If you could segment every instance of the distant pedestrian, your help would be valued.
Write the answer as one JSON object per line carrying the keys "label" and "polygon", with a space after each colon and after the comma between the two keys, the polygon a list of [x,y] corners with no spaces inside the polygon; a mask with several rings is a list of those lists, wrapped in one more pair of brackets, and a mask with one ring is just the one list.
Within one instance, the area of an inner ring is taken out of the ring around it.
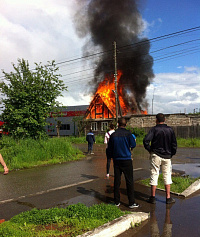
{"label": "distant pedestrian", "polygon": [[112,124],[110,124],[109,128],[111,129],[107,132],[106,132],[104,140],[104,143],[107,144],[106,153],[107,158],[106,171],[106,177],[109,178],[109,174],[111,159],[112,157],[109,156],[108,151],[108,144],[110,137],[113,132],[115,132],[114,128],[116,127]]}
{"label": "distant pedestrian", "polygon": [[110,137],[110,139],[108,145],[108,152],[109,156],[113,158],[114,166],[114,201],[116,206],[120,206],[120,191],[121,177],[122,173],[124,174],[126,182],[127,193],[129,202],[129,208],[134,208],[139,206],[139,205],[135,203],[134,191],[133,172],[133,168],[131,155],[131,151],[136,145],[135,139],[133,137],[130,131],[129,131],[125,128],[126,126],[126,122],[125,118],[120,118],[118,121],[118,128]]}
{"label": "distant pedestrian", "polygon": [[92,133],[92,129],[89,130],[91,131],[87,134],[86,139],[87,143],[88,141],[88,154],[94,154],[93,151],[93,143],[95,143],[95,136],[93,132]]}
{"label": "distant pedestrian", "polygon": [[9,171],[5,162],[1,154],[0,155],[0,162],[4,169],[4,173],[5,175],[8,174]]}
{"label": "distant pedestrian", "polygon": [[176,154],[177,147],[177,143],[176,139],[175,134],[172,128],[164,124],[165,120],[165,115],[159,112],[156,116],[156,126],[153,127],[145,137],[143,141],[144,146],[146,150],[150,153],[150,157],[151,163],[150,168],[151,176],[150,174],[151,195],[147,202],[154,204],[156,203],[155,195],[156,193],[156,187],[157,187],[160,167],[161,165],[165,187],[166,193],[166,203],[169,204],[173,203],[176,201],[170,197],[170,185],[172,184],[171,173],[172,170],[171,161],[172,156]]}

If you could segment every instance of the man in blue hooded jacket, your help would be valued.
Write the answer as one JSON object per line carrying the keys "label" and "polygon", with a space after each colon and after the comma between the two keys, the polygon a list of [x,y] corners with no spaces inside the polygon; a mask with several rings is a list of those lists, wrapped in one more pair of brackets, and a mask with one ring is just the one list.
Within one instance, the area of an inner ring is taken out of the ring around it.
{"label": "man in blue hooded jacket", "polygon": [[95,143],[95,136],[93,132],[92,133],[92,129],[90,129],[90,131],[86,136],[86,140],[88,143],[88,154],[94,154],[93,151],[93,143]]}
{"label": "man in blue hooded jacket", "polygon": [[133,138],[132,133],[125,128],[126,126],[126,119],[121,117],[118,121],[118,128],[110,137],[110,139],[108,145],[108,150],[109,156],[113,158],[114,166],[114,201],[116,206],[120,206],[120,191],[121,177],[122,173],[124,174],[126,182],[127,193],[129,202],[129,208],[132,208],[140,206],[139,205],[135,203],[134,192],[133,172],[133,168],[131,155],[131,151],[136,145],[135,139]]}

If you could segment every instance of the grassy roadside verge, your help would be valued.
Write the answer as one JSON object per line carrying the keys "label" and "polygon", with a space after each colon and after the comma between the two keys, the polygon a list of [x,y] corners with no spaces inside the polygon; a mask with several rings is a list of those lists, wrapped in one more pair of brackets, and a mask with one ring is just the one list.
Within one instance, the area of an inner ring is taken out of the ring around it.
{"label": "grassy roadside verge", "polygon": [[[197,180],[200,179],[200,177],[196,178],[180,176],[172,176],[172,181],[173,183],[171,185],[171,191],[175,193],[181,193],[185,190],[193,183]],[[161,189],[165,189],[164,183],[163,180],[163,176],[161,173],[159,176],[157,188]],[[150,179],[151,178],[146,178],[148,179],[137,181],[142,184],[150,187],[149,183]]]}
{"label": "grassy roadside verge", "polygon": [[[177,141],[178,147],[184,147],[199,148],[200,146],[200,138],[190,138],[186,139],[182,138],[177,138]],[[80,144],[81,143],[87,143],[85,139],[85,137],[67,137],[67,140],[71,142],[72,143]],[[138,136],[136,139],[136,141],[137,145],[142,146],[143,146],[143,140],[144,136]],[[102,136],[96,136],[96,143],[99,144],[103,144],[104,142],[104,137]]]}
{"label": "grassy roadside verge", "polygon": [[66,236],[70,237],[79,235],[98,227],[106,223],[126,214],[131,213],[126,211],[124,212],[115,206],[107,204],[99,204],[88,207],[81,203],[74,205],[70,205],[65,208],[54,208],[41,210],[35,209],[20,214],[15,216],[8,221],[5,222],[0,225],[0,236],[19,237],[50,236]]}
{"label": "grassy roadside verge", "polygon": [[[199,148],[200,146],[200,138],[190,138],[186,139],[177,137],[177,142],[178,148]],[[143,137],[139,137],[138,139],[137,137],[136,143],[137,141],[137,145],[139,145],[143,146]]]}
{"label": "grassy roadside verge", "polygon": [[[77,137],[69,136],[71,137],[52,138],[48,138],[44,140],[35,140],[31,139],[15,140],[8,136],[4,136],[0,141],[0,152],[4,158],[10,170],[14,170],[49,164],[55,164],[74,160],[78,160],[84,157],[83,153],[79,150],[73,147],[72,144],[77,144],[86,143],[85,137]],[[192,139],[187,139],[177,138],[178,147],[183,147],[200,148],[200,139],[196,138]],[[96,136],[96,144],[104,144],[104,136]],[[143,146],[143,136],[138,136],[136,141],[138,146]],[[0,165],[0,171],[3,171],[3,169]]]}
{"label": "grassy roadside verge", "polygon": [[[71,143],[68,139],[64,138],[49,138],[45,140],[37,140],[31,139],[15,140],[10,137],[4,136],[0,141],[0,151],[6,163],[10,170],[14,170],[18,169],[29,168],[36,166],[44,165],[49,164],[53,164],[70,161],[74,160],[78,160],[84,157],[83,153],[79,150],[73,147]],[[0,170],[4,170],[0,166]]]}

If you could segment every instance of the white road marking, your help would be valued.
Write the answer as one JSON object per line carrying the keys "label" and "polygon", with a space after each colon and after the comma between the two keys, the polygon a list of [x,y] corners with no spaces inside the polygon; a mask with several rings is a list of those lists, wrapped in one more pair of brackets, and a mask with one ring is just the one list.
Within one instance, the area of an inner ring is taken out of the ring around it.
{"label": "white road marking", "polygon": [[21,196],[16,198],[4,200],[0,201],[0,204],[2,204],[18,200],[24,198],[35,196],[43,194],[50,192],[59,190],[63,189],[68,188],[82,184],[85,184],[93,181],[96,179],[92,179],[84,181],[83,181],[76,183],[63,186],[59,187],[46,190],[34,193],[35,194],[30,194],[26,196]]}
{"label": "white road marking", "polygon": [[[9,203],[7,202],[17,201],[17,200],[29,197],[40,195],[50,192],[59,190],[63,189],[68,188],[82,184],[85,184],[93,181],[96,179],[91,179],[89,180],[83,181],[76,183],[63,186],[59,187],[46,190],[34,193],[35,194],[30,194],[26,196],[21,196],[16,198],[4,200],[0,201],[0,204]],[[133,169],[133,171],[136,171],[144,169],[142,168],[136,168],[138,169]]]}
{"label": "white road marking", "polygon": [[138,169],[133,169],[133,171],[136,171],[144,169],[142,168],[136,168]]}

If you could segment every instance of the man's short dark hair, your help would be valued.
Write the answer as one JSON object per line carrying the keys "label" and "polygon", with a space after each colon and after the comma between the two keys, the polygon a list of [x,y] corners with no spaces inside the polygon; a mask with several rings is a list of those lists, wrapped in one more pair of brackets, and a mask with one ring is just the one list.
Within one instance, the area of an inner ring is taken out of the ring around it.
{"label": "man's short dark hair", "polygon": [[157,121],[160,123],[160,122],[164,122],[165,120],[165,115],[162,113],[158,113],[156,116]]}
{"label": "man's short dark hair", "polygon": [[120,118],[119,117],[118,122],[119,127],[125,127],[127,122],[126,123],[126,119],[124,118]]}
{"label": "man's short dark hair", "polygon": [[110,127],[112,129],[116,128],[115,127],[114,124],[110,124],[109,128]]}

